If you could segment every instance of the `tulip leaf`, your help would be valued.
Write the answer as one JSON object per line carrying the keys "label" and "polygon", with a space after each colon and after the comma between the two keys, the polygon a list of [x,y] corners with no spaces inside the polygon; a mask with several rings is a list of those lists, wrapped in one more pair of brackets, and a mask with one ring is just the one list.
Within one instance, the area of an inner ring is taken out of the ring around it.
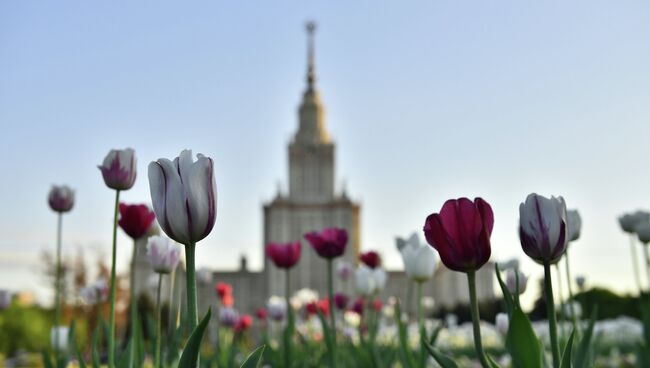
{"label": "tulip leaf", "polygon": [[262,345],[258,347],[252,352],[251,352],[241,365],[240,368],[258,368],[262,367],[263,360],[263,356],[266,346],[267,345]]}
{"label": "tulip leaf", "polygon": [[595,306],[591,314],[589,324],[587,328],[584,333],[584,335],[580,341],[575,355],[573,361],[574,367],[579,368],[586,367],[590,366],[589,361],[590,350],[594,327],[597,316],[598,310],[597,306]]}
{"label": "tulip leaf", "polygon": [[502,292],[508,315],[511,316],[515,305],[513,296],[512,295],[504,282],[502,278],[501,272],[497,263],[495,263],[495,272]]}
{"label": "tulip leaf", "polygon": [[571,333],[564,350],[562,357],[560,368],[571,368],[571,358],[573,342],[575,334],[575,330],[574,329]]}
{"label": "tulip leaf", "polygon": [[542,367],[542,357],[543,351],[540,342],[536,336],[528,317],[522,312],[521,308],[515,307],[512,311],[509,323],[509,327],[506,339],[506,347],[511,356],[513,367],[522,367],[529,368]]}
{"label": "tulip leaf", "polygon": [[330,327],[321,311],[317,309],[317,314],[319,319],[321,323],[324,336],[327,348],[327,351],[332,368],[336,366],[335,357],[333,335]]}
{"label": "tulip leaf", "polygon": [[407,334],[406,327],[401,317],[402,316],[401,309],[401,303],[398,301],[395,305],[395,320],[397,324],[398,329],[399,347],[399,354],[401,358],[403,367],[409,368],[413,367],[413,362],[410,354],[410,350],[408,344],[408,339]]}
{"label": "tulip leaf", "polygon": [[71,324],[69,328],[68,339],[68,344],[70,351],[74,353],[78,361],[79,368],[86,368],[86,365],[76,341],[76,325],[75,320],[72,320]]}
{"label": "tulip leaf", "polygon": [[126,348],[123,352],[119,360],[116,365],[117,368],[132,368],[133,366],[131,359],[131,353],[134,347],[133,348],[134,343],[134,339],[131,338],[128,343]]}
{"label": "tulip leaf", "polygon": [[189,339],[181,355],[178,367],[181,368],[196,368],[200,351],[200,347],[203,336],[209,322],[211,314],[211,309],[209,309],[205,316],[191,334]]}
{"label": "tulip leaf", "polygon": [[98,343],[99,335],[101,332],[101,326],[102,325],[98,324],[95,329],[92,336],[91,344],[92,364],[93,368],[99,368],[101,364],[99,355],[97,347]]}
{"label": "tulip leaf", "polygon": [[443,354],[437,349],[432,346],[425,341],[424,342],[425,346],[429,353],[436,361],[442,368],[458,368],[458,366],[453,359],[448,356]]}
{"label": "tulip leaf", "polygon": [[490,355],[486,354],[487,359],[488,363],[489,364],[491,368],[502,368],[499,365]]}
{"label": "tulip leaf", "polygon": [[42,359],[44,368],[53,368],[52,362],[49,353],[46,349],[43,349],[42,352]]}

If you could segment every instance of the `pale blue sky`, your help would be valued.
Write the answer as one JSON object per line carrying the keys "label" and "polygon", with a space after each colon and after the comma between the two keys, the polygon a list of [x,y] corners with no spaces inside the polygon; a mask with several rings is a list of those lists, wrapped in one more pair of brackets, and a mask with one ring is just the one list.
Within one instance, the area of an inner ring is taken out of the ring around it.
{"label": "pale blue sky", "polygon": [[[381,250],[391,267],[401,266],[392,239],[420,229],[427,214],[438,210],[446,198],[481,195],[492,204],[496,215],[492,258],[524,257],[517,239],[518,205],[529,192],[564,195],[569,206],[581,210],[584,226],[582,239],[571,248],[575,274],[587,274],[588,282],[622,290],[633,288],[627,239],[618,229],[615,217],[626,210],[650,206],[650,143],[650,3],[646,1],[430,1],[237,1],[169,2],[165,1],[39,2],[14,0],[0,2],[0,147],[3,159],[0,224],[0,287],[39,290],[38,251],[53,246],[56,219],[44,200],[52,183],[68,183],[77,190],[77,205],[65,219],[64,243],[67,255],[83,246],[90,261],[97,251],[109,254],[112,192],[105,188],[96,166],[111,148],[132,147],[137,150],[139,174],[135,187],[122,197],[129,202],[150,202],[145,165],[159,157],[175,157],[184,147],[214,157],[219,195],[217,226],[198,249],[199,266],[235,268],[241,253],[247,254],[253,267],[262,266],[262,203],[272,197],[280,180],[286,189],[286,145],[297,126],[296,110],[304,85],[305,61],[304,21],[317,19],[317,75],[327,111],[327,126],[337,143],[338,183],[346,181],[349,194],[362,202],[362,247]],[[131,245],[123,235],[119,240],[120,269],[125,268]],[[526,260],[526,272],[539,275],[542,269]]]}

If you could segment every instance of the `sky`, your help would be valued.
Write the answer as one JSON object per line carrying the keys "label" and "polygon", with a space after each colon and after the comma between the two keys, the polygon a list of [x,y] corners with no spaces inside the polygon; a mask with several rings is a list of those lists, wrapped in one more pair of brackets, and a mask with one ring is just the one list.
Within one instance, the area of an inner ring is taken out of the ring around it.
{"label": "sky", "polygon": [[[650,207],[650,68],[650,2],[605,0],[464,2],[460,1],[187,1],[36,2],[12,0],[0,2],[0,152],[4,158],[0,199],[0,288],[34,291],[42,302],[49,298],[38,256],[43,249],[54,250],[56,215],[47,208],[46,197],[51,184],[67,183],[76,190],[76,206],[64,219],[64,254],[70,258],[83,251],[88,261],[110,254],[113,192],[105,187],[97,166],[111,148],[134,147],[138,157],[138,181],[122,198],[127,202],[150,203],[146,166],[159,157],[174,158],[185,147],[214,158],[218,191],[218,214],[215,229],[197,248],[197,266],[235,270],[243,253],[254,270],[262,267],[262,205],[273,197],[278,187],[287,188],[287,145],[297,127],[297,107],[305,85],[306,55],[305,21],[316,20],[316,82],[327,108],[327,128],[337,144],[337,185],[361,203],[361,248],[380,250],[389,269],[402,267],[393,239],[421,229],[428,214],[438,211],[447,198],[482,196],[495,209],[492,260],[520,258],[524,272],[538,278],[544,271],[523,254],[517,237],[518,207],[529,192],[564,196],[569,208],[578,208],[583,218],[582,238],[570,246],[572,273],[586,275],[588,285],[607,287],[622,293],[634,290],[628,237],[619,229],[616,217],[630,210]],[[118,239],[118,271],[125,271],[132,244],[122,233]]]}

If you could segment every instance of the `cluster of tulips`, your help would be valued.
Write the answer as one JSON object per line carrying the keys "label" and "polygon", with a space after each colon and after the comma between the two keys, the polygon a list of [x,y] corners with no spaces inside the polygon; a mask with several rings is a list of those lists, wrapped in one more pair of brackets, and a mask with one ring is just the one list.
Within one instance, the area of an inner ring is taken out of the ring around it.
{"label": "cluster of tulips", "polygon": [[[159,274],[157,289],[155,346],[153,359],[155,368],[163,366],[161,347],[161,286],[164,275],[173,272],[180,258],[182,244],[186,263],[186,315],[183,319],[188,336],[177,340],[179,345],[170,350],[182,350],[181,356],[170,364],[182,367],[198,367],[201,342],[210,319],[210,310],[199,324],[197,306],[197,273],[195,269],[196,244],[211,232],[216,220],[216,186],[212,159],[199,154],[195,162],[190,151],[186,150],[173,160],[160,159],[149,164],[148,172],[153,212],[145,205],[120,204],[120,193],[131,188],[136,180],[136,159],[133,149],[111,150],[99,167],[107,187],[115,191],[115,199],[110,280],[97,280],[83,292],[87,299],[99,303],[108,298],[107,364],[109,368],[141,366],[143,357],[137,312],[134,297],[135,264],[131,268],[131,327],[125,349],[118,351],[115,335],[115,319],[117,228],[121,227],[134,241],[150,235],[151,225],[156,218],[166,236],[149,236],[147,243],[147,255],[154,271]],[[480,317],[476,289],[476,273],[491,257],[491,236],[495,217],[489,203],[483,199],[458,198],[446,201],[440,211],[427,217],[422,228],[428,244],[420,244],[417,235],[397,241],[409,280],[417,286],[417,318],[420,334],[420,349],[415,359],[408,344],[399,301],[395,305],[401,347],[402,365],[406,367],[425,366],[431,356],[443,367],[457,367],[453,359],[435,347],[436,331],[427,334],[422,311],[422,285],[433,275],[438,256],[446,267],[467,276],[476,356],[481,366],[494,368],[500,366],[483,349],[481,337]],[[576,312],[572,310],[573,331],[562,344],[558,337],[551,267],[565,259],[567,278],[571,281],[568,246],[580,236],[581,221],[577,211],[567,211],[563,197],[548,198],[531,193],[520,206],[519,236],[523,252],[543,267],[550,340],[551,364],[554,368],[587,366],[587,353],[592,334],[594,315],[586,328],[576,321]],[[345,253],[349,235],[344,229],[327,228],[304,234],[304,238],[327,265],[327,298],[306,303],[304,308],[306,315],[317,316],[320,321],[330,367],[339,366],[338,352],[342,331],[337,325],[337,313],[352,310],[362,318],[359,328],[360,343],[372,350],[376,339],[381,301],[377,297],[386,284],[387,276],[378,253],[372,251],[361,254],[358,268],[352,272],[350,265],[340,263],[336,270],[341,278],[353,275],[358,298],[350,307],[350,297],[334,291],[335,260]],[[503,332],[513,367],[543,367],[547,359],[546,352],[519,303],[519,294],[525,289],[526,277],[518,271],[509,272],[504,283],[498,265],[496,272],[504,297],[507,312],[497,318],[497,324]],[[286,291],[284,300],[276,297],[255,313],[265,325],[267,318],[275,321],[286,320],[281,339],[281,366],[295,366],[293,347],[296,341],[296,318],[290,294],[290,271],[300,260],[301,240],[283,244],[275,243],[266,245],[266,254],[278,268],[285,270]],[[51,209],[58,213],[56,292],[54,327],[51,335],[56,367],[64,366],[69,358],[64,352],[62,340],[74,332],[74,328],[61,326],[60,295],[62,215],[74,206],[74,192],[68,186],[54,186],[48,198]],[[248,330],[254,321],[250,315],[239,315],[233,307],[232,287],[222,283],[215,286],[220,301],[218,322],[238,333]],[[644,244],[650,243],[650,214],[636,213],[620,218],[621,225],[625,231],[636,234]],[[262,362],[264,346],[250,353],[243,365],[258,365]],[[92,364],[99,366],[97,347],[92,347]],[[72,355],[85,367],[84,359],[77,348]],[[572,354],[574,341],[579,341],[580,349]],[[47,366],[53,366],[47,353],[44,357]]]}

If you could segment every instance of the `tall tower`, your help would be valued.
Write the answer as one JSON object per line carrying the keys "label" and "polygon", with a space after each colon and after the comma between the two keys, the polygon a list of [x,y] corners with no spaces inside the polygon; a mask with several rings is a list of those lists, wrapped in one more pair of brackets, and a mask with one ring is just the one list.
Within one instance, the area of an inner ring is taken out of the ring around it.
{"label": "tall tower", "polygon": [[[349,235],[349,245],[343,258],[349,262],[354,263],[358,257],[359,247],[359,218],[360,206],[349,199],[345,193],[336,193],[335,182],[335,146],[326,130],[325,111],[316,83],[314,34],[316,30],[316,23],[308,22],[306,26],[307,34],[307,62],[306,85],[298,111],[298,129],[288,147],[289,181],[289,194],[278,193],[272,201],[264,206],[264,238],[265,244],[272,242],[287,242],[301,240],[303,245],[301,260],[292,272],[291,288],[294,292],[297,288],[307,287],[318,290],[321,295],[325,295],[326,285],[326,261],[319,258],[303,238],[304,233],[328,227],[336,227],[345,228]],[[283,271],[278,269],[265,257],[265,269],[268,294],[273,295],[284,295],[285,276]],[[350,285],[335,284],[338,290],[350,291]]]}

